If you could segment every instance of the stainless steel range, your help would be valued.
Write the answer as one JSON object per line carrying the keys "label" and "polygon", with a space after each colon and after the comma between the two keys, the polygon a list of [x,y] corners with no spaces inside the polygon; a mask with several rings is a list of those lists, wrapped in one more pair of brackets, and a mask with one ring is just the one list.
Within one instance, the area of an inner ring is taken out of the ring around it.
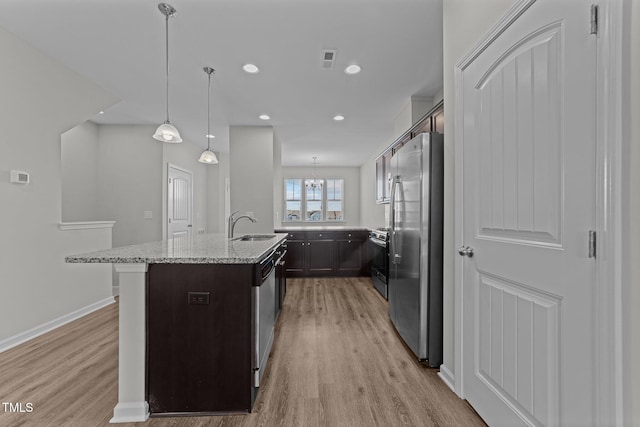
{"label": "stainless steel range", "polygon": [[372,279],[375,289],[386,299],[388,299],[389,248],[389,234],[387,228],[378,228],[369,232],[369,252],[371,256],[371,271]]}

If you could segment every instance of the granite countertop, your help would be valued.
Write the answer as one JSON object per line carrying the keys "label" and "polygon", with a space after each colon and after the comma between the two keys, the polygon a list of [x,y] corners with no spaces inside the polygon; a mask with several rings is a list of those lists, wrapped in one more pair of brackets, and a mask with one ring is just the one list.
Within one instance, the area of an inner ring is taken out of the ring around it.
{"label": "granite countertop", "polygon": [[369,231],[370,229],[366,227],[352,226],[322,225],[324,226],[316,225],[314,226],[286,226],[278,227],[274,230],[278,231],[282,230],[283,231]]}
{"label": "granite countertop", "polygon": [[69,263],[140,263],[157,264],[166,263],[189,264],[252,264],[259,261],[287,237],[287,233],[275,233],[273,238],[256,241],[244,241],[228,238],[223,234],[209,234],[178,238],[161,241],[121,247],[65,257],[65,261]]}

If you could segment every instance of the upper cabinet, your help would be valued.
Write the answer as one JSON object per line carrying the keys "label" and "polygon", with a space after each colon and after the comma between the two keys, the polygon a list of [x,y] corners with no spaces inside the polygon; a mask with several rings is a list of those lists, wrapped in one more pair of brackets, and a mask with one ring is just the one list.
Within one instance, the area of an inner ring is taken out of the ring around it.
{"label": "upper cabinet", "polygon": [[376,203],[388,203],[390,195],[390,183],[391,158],[393,153],[391,149],[389,149],[380,155],[376,161]]}
{"label": "upper cabinet", "polygon": [[443,102],[441,101],[409,129],[398,138],[377,157],[376,162],[376,203],[389,203],[390,199],[390,186],[391,178],[390,174],[391,168],[391,159],[394,153],[407,142],[420,133],[431,132],[444,133],[444,111]]}

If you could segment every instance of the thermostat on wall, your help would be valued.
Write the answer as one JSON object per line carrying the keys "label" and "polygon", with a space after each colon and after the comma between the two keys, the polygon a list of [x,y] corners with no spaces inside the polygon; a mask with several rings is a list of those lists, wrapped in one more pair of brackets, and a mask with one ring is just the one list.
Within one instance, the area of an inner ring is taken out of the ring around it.
{"label": "thermostat on wall", "polygon": [[25,184],[29,183],[29,174],[26,172],[14,170],[10,170],[10,182],[13,183],[18,183]]}

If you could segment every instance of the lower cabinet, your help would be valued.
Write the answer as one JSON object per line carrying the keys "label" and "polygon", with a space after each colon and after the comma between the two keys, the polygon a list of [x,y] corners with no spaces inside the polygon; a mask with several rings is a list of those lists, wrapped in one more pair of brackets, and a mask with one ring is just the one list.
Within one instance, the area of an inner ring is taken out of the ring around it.
{"label": "lower cabinet", "polygon": [[255,394],[252,384],[252,283],[255,277],[253,265],[195,264],[151,264],[148,271],[147,296],[147,398],[152,416],[174,414],[250,412]]}
{"label": "lower cabinet", "polygon": [[337,270],[341,273],[352,273],[355,275],[366,274],[365,256],[363,255],[364,249],[362,240],[337,240],[335,245],[337,253]]}
{"label": "lower cabinet", "polygon": [[284,250],[284,245],[276,248],[276,254],[254,264],[149,264],[147,276],[147,302],[146,395],[151,416],[205,415],[251,412],[259,390],[262,377],[266,369],[275,332],[275,322],[286,292],[286,277],[279,256]]}
{"label": "lower cabinet", "polygon": [[345,230],[328,232],[306,231],[289,232],[287,253],[285,266],[287,277],[351,276],[369,276],[369,265],[367,255],[367,243],[368,233],[363,230]]}
{"label": "lower cabinet", "polygon": [[308,276],[321,275],[329,275],[334,272],[335,259],[335,244],[334,240],[323,239],[321,240],[308,240],[306,243],[306,271]]}

